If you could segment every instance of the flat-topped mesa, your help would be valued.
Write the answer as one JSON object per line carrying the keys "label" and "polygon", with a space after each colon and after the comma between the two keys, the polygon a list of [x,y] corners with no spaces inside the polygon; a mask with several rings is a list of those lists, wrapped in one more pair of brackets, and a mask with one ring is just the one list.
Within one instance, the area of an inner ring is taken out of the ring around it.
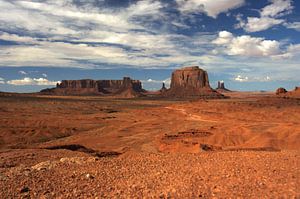
{"label": "flat-topped mesa", "polygon": [[210,86],[207,72],[205,70],[201,69],[197,66],[193,66],[189,67],[185,67],[181,69],[176,70],[172,73],[170,89],[166,92],[166,96],[182,98],[198,97],[209,98],[221,98],[225,97],[221,94],[212,89]]}
{"label": "flat-topped mesa", "polygon": [[183,67],[185,68],[175,70],[172,74],[171,83],[170,88],[206,88],[204,87],[210,88],[207,72],[197,66],[194,66],[190,67]]}
{"label": "flat-topped mesa", "polygon": [[97,81],[90,79],[83,79],[81,80],[62,80],[60,84],[57,84],[57,88],[98,88],[98,86]]}
{"label": "flat-topped mesa", "polygon": [[[138,96],[142,92],[144,91],[142,87],[142,83],[138,80],[133,80],[128,77],[124,77],[123,80],[94,80],[90,79],[74,80],[62,80],[60,84],[57,84],[56,88],[42,90],[41,92],[47,94],[70,95],[101,95],[105,94],[112,95],[118,95],[126,92],[126,97],[130,97],[130,95]],[[126,91],[130,90],[130,92]]]}

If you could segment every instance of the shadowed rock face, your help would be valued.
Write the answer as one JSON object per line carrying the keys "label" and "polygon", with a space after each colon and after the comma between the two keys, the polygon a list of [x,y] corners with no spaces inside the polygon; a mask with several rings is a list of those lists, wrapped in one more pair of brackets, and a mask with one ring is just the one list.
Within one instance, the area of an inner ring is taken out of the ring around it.
{"label": "shadowed rock face", "polygon": [[166,96],[179,97],[179,98],[190,97],[195,97],[216,98],[221,98],[225,97],[221,94],[217,92],[210,87],[209,82],[208,75],[206,71],[201,69],[197,66],[193,66],[191,67],[185,67],[181,69],[175,70],[172,74],[170,89],[166,92]]}
{"label": "shadowed rock face", "polygon": [[128,77],[124,77],[123,80],[94,80],[90,79],[74,80],[64,80],[59,84],[57,84],[56,88],[49,89],[45,89],[40,92],[48,94],[72,95],[87,95],[94,94],[96,95],[103,94],[122,95],[122,93],[126,93],[126,97],[130,97],[130,95],[137,96],[139,93],[144,91],[141,82],[138,80],[133,80]]}

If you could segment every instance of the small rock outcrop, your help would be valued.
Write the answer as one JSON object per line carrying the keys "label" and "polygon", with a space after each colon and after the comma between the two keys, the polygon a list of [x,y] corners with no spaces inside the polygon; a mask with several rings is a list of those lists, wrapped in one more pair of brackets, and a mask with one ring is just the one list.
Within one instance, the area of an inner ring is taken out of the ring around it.
{"label": "small rock outcrop", "polygon": [[45,89],[40,92],[44,94],[67,95],[113,95],[123,97],[134,97],[141,96],[144,91],[142,87],[142,83],[138,80],[133,80],[128,77],[124,77],[123,80],[94,80],[90,79],[74,80],[62,80],[61,83],[57,84],[56,88]]}
{"label": "small rock outcrop", "polygon": [[161,93],[165,93],[167,90],[166,86],[165,88],[165,83],[163,81],[162,86],[163,87],[159,90]]}
{"label": "small rock outcrop", "polygon": [[225,88],[225,84],[224,81],[218,81],[218,87],[216,89],[217,91],[222,93],[223,92],[231,92],[229,89]]}
{"label": "small rock outcrop", "polygon": [[276,95],[281,96],[279,97],[292,98],[298,98],[299,100],[300,96],[300,87],[296,86],[294,90],[290,91],[285,90],[287,89],[282,88],[278,88],[276,91]]}
{"label": "small rock outcrop", "polygon": [[279,95],[287,93],[287,90],[284,88],[281,87],[276,90],[276,95]]}
{"label": "small rock outcrop", "polygon": [[223,98],[224,96],[211,88],[210,86],[207,72],[205,70],[201,69],[197,66],[194,66],[190,67],[185,67],[181,69],[176,70],[172,73],[170,89],[169,89],[165,92],[165,96],[171,97],[186,98],[195,98]]}

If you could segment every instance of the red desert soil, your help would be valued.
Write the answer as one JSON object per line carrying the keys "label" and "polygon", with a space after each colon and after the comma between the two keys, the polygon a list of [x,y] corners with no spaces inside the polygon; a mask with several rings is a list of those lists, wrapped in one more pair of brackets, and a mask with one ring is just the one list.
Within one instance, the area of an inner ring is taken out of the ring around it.
{"label": "red desert soil", "polygon": [[163,99],[118,99],[95,97],[31,96],[16,95],[0,97],[0,198],[110,198],[160,198],[209,198],[213,197],[222,198],[234,197],[253,198],[299,198],[300,162],[300,99],[276,97],[274,93],[243,93],[231,92],[231,99],[184,101],[174,101]]}

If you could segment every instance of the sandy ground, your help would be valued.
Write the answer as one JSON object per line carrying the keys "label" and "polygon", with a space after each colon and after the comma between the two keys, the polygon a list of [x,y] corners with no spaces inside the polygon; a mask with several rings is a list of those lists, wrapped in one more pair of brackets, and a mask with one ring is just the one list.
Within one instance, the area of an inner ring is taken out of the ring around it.
{"label": "sandy ground", "polygon": [[20,198],[24,197],[39,198],[75,198],[112,198],[142,198],[190,198],[233,197],[256,198],[274,197],[295,198],[300,197],[299,189],[300,149],[300,100],[275,97],[272,93],[230,93],[231,99],[215,100],[180,101],[145,99],[112,99],[97,97],[0,96],[0,198]]}

